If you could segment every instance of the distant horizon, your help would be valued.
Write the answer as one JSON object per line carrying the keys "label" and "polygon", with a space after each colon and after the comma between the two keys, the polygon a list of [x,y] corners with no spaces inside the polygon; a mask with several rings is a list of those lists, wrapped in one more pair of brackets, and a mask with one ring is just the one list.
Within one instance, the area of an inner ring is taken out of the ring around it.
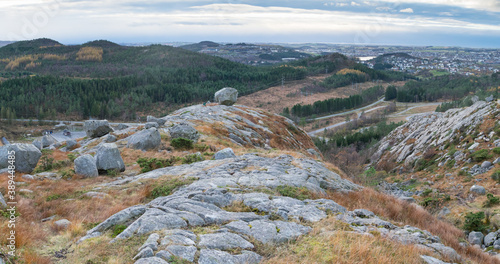
{"label": "distant horizon", "polygon": [[151,0],[147,1],[125,0],[88,1],[84,0],[26,0],[22,1],[0,1],[0,24],[9,26],[0,27],[0,40],[23,40],[39,38],[43,36],[65,43],[84,43],[90,39],[106,39],[118,43],[198,42],[208,39],[218,42],[279,43],[330,43],[352,45],[427,46],[440,46],[482,48],[500,48],[500,0],[462,0],[458,1],[442,0],[318,0],[300,1],[278,0],[265,1],[261,0]]}
{"label": "distant horizon", "polygon": [[364,44],[347,43],[325,42],[276,42],[254,41],[217,41],[213,40],[187,41],[168,40],[164,41],[115,41],[108,39],[93,39],[76,43],[67,42],[61,41],[57,39],[46,37],[41,37],[39,38],[23,40],[0,40],[0,42],[10,42],[29,41],[42,38],[51,39],[60,43],[64,45],[81,45],[90,42],[100,40],[104,40],[112,42],[120,45],[133,44],[146,44],[150,45],[157,44],[172,43],[195,44],[207,41],[216,43],[221,44],[234,44],[238,43],[259,44],[274,44],[279,45],[279,44],[302,45],[313,44],[336,45],[359,46],[363,46],[367,47],[370,46],[405,47],[431,47],[454,48],[461,48],[484,49],[500,49],[500,44],[498,47],[490,46],[469,46],[447,45],[419,45],[397,44],[378,43]]}

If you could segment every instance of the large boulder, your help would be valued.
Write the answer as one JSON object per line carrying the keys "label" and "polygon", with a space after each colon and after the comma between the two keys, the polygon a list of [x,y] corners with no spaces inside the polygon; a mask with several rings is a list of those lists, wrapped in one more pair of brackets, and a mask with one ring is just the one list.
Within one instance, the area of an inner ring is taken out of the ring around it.
{"label": "large boulder", "polygon": [[217,152],[214,156],[214,159],[217,160],[225,159],[230,158],[235,158],[236,156],[234,152],[231,148],[228,148],[221,150]]}
{"label": "large boulder", "polygon": [[215,102],[219,103],[220,104],[230,106],[236,103],[238,95],[238,91],[234,88],[226,87],[216,92],[214,98]]}
{"label": "large boulder", "polygon": [[0,169],[8,168],[9,164],[9,152],[15,151],[15,170],[19,172],[26,173],[31,173],[35,168],[42,154],[40,150],[32,144],[26,144],[17,143],[9,145],[0,147]]}
{"label": "large boulder", "polygon": [[500,230],[496,232],[491,232],[487,234],[484,238],[484,245],[487,247],[492,246],[495,241],[499,239],[500,235]]}
{"label": "large boulder", "polygon": [[470,192],[476,193],[477,194],[482,195],[486,194],[486,189],[482,186],[478,185],[474,185],[470,188]]}
{"label": "large boulder", "polygon": [[98,149],[96,155],[96,165],[99,172],[106,172],[113,169],[119,170],[121,172],[125,171],[125,167],[124,162],[121,156],[117,146],[115,143],[103,143]]}
{"label": "large boulder", "polygon": [[66,141],[66,148],[69,150],[71,150],[75,148],[78,143],[76,140],[70,140]]}
{"label": "large boulder", "polygon": [[144,150],[148,150],[155,149],[159,147],[161,143],[161,138],[160,134],[157,129],[153,127],[153,128],[146,129],[136,133],[133,135],[129,137],[127,147],[130,148]]}
{"label": "large boulder", "polygon": [[166,120],[159,118],[158,118],[151,116],[147,116],[147,120],[148,124],[150,122],[154,122],[158,124],[160,126],[164,125],[166,121]]}
{"label": "large boulder", "polygon": [[62,220],[55,221],[54,224],[57,227],[55,228],[62,229],[67,229],[71,224],[71,222],[69,220],[65,219],[60,219]]}
{"label": "large boulder", "polygon": [[53,144],[57,143],[57,140],[51,135],[44,135],[41,140],[42,146],[42,148],[48,147]]}
{"label": "large boulder", "polygon": [[44,135],[42,138],[36,139],[31,143],[40,150],[47,147],[51,146],[53,144],[57,143],[57,140],[51,135]]}
{"label": "large boulder", "polygon": [[86,154],[75,159],[74,164],[75,174],[80,175],[86,178],[89,177],[96,177],[98,176],[98,172],[96,164],[96,161],[92,155]]}
{"label": "large boulder", "polygon": [[169,129],[169,132],[172,139],[179,138],[183,138],[191,140],[194,142],[197,142],[199,138],[199,132],[191,126],[187,124],[183,123],[175,125]]}
{"label": "large boulder", "polygon": [[86,120],[84,124],[84,129],[88,137],[93,138],[101,137],[113,131],[113,130],[109,125],[108,121],[106,120]]}
{"label": "large boulder", "polygon": [[475,245],[480,245],[480,247],[483,243],[484,236],[481,232],[477,232],[473,231],[469,233],[468,240],[470,244]]}

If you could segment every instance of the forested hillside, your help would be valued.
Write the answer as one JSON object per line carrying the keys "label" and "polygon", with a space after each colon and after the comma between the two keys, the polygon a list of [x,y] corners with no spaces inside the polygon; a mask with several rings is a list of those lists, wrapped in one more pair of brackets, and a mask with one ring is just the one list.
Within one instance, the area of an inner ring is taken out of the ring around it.
{"label": "forested hillside", "polygon": [[479,77],[473,76],[470,77],[458,75],[452,75],[436,77],[427,80],[419,81],[411,81],[407,83],[402,87],[397,90],[397,101],[402,102],[410,102],[435,101],[440,99],[449,100],[456,100],[464,97],[470,94],[486,95],[487,94],[496,93],[500,84],[500,74],[498,73],[489,76],[483,76]]}
{"label": "forested hillside", "polygon": [[0,104],[18,117],[29,118],[47,118],[59,114],[116,119],[133,119],[138,111],[146,112],[155,106],[169,106],[209,100],[218,89],[228,86],[237,88],[241,96],[265,88],[284,79],[291,80],[304,78],[308,73],[304,67],[288,67],[284,65],[272,67],[251,67],[220,58],[172,47],[157,45],[142,47],[124,47],[108,41],[95,41],[76,46],[65,46],[55,41],[47,39],[17,42],[0,48],[0,76],[3,80],[0,87]]}

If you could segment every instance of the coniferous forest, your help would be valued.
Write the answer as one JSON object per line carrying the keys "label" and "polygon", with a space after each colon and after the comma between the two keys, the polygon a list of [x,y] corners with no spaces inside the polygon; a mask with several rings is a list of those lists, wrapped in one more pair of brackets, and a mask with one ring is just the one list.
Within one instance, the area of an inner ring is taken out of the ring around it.
{"label": "coniferous forest", "polygon": [[305,67],[283,65],[264,67],[256,67],[244,65],[220,58],[168,46],[154,45],[143,47],[125,47],[106,41],[96,41],[77,46],[64,46],[52,40],[42,39],[31,41],[22,41],[0,48],[0,104],[19,118],[35,118],[40,119],[51,118],[58,114],[71,115],[83,118],[93,117],[115,119],[135,119],[135,112],[143,112],[155,107],[178,105],[211,100],[215,91],[227,86],[237,88],[241,96],[279,84],[282,78],[289,80],[303,79],[309,74]]}

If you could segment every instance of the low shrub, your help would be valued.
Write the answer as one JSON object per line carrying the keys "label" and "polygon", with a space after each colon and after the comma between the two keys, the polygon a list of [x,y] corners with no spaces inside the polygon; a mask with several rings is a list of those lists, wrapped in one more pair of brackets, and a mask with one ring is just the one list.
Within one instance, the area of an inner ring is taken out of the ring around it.
{"label": "low shrub", "polygon": [[197,154],[191,154],[187,155],[181,159],[183,164],[189,164],[201,161],[203,161],[203,157],[201,155]]}
{"label": "low shrub", "polygon": [[479,162],[484,161],[484,160],[492,158],[492,156],[493,155],[489,154],[489,150],[485,149],[481,149],[483,150],[479,150],[473,153],[472,153],[471,157],[474,161]]}
{"label": "low shrub", "polygon": [[491,176],[491,178],[499,183],[500,183],[500,169],[498,170],[496,170]]}
{"label": "low shrub", "polygon": [[486,230],[488,226],[484,224],[483,219],[485,219],[485,214],[484,212],[480,212],[474,213],[470,212],[466,214],[463,228],[468,231],[475,231],[482,232]]}
{"label": "low shrub", "polygon": [[497,147],[493,149],[493,152],[496,154],[500,154],[500,147]]}
{"label": "low shrub", "polygon": [[300,200],[310,199],[312,196],[312,192],[308,189],[305,187],[296,187],[285,185],[281,186],[278,186],[276,189],[280,195],[289,197],[294,198]]}
{"label": "low shrub", "polygon": [[123,232],[127,227],[126,225],[117,225],[113,227],[111,237],[115,238],[117,236]]}
{"label": "low shrub", "polygon": [[166,159],[149,158],[145,157],[147,158],[138,158],[137,162],[141,168],[141,172],[143,173],[151,171],[160,168],[166,167],[173,166],[177,160],[177,158],[173,157]]}
{"label": "low shrub", "polygon": [[500,204],[500,198],[493,195],[494,194],[488,193],[487,196],[487,200],[483,203],[483,207],[490,207],[494,205]]}
{"label": "low shrub", "polygon": [[192,149],[193,147],[193,141],[189,139],[181,138],[176,138],[171,140],[171,146],[177,149]]}
{"label": "low shrub", "polygon": [[181,178],[173,178],[166,180],[155,184],[151,186],[151,190],[146,196],[146,198],[153,199],[160,197],[167,196],[173,193],[174,190],[182,186],[192,183],[195,179],[187,178],[189,179]]}

